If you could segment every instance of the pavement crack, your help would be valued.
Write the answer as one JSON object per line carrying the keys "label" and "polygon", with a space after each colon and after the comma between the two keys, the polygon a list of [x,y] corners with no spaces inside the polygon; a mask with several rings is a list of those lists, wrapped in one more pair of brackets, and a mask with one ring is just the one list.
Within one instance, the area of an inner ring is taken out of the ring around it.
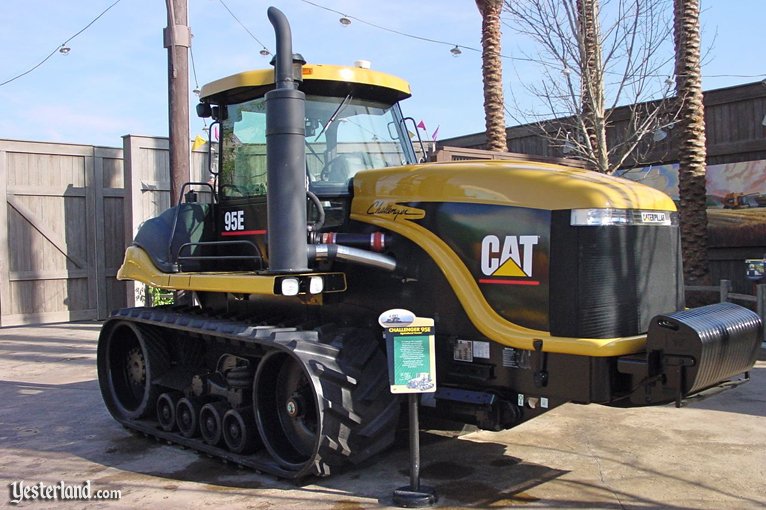
{"label": "pavement crack", "polygon": [[609,490],[609,491],[617,502],[622,510],[626,509],[618,494],[607,481],[604,472],[600,457],[595,453],[592,447],[588,433],[585,436],[585,443],[589,456],[594,460],[598,470],[599,476],[602,486]]}

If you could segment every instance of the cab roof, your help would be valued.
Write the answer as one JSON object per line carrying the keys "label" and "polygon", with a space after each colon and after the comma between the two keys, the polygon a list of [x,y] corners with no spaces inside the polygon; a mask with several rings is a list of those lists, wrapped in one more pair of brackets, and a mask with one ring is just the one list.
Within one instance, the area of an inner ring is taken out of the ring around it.
{"label": "cab roof", "polygon": [[[357,67],[314,64],[305,64],[302,69],[303,81],[299,87],[305,94],[342,97],[349,94],[354,97],[379,101],[391,104],[411,96],[409,83],[395,76],[377,71]],[[272,68],[242,72],[212,82],[203,86],[200,96],[202,101],[215,104],[232,104],[260,97],[270,90],[274,88],[274,70]]]}

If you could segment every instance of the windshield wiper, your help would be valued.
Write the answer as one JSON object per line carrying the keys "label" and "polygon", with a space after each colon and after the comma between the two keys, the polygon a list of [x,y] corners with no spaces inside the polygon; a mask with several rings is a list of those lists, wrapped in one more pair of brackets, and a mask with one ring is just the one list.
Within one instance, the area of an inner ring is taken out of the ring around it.
{"label": "windshield wiper", "polygon": [[314,141],[316,142],[326,130],[334,121],[344,107],[349,103],[352,98],[351,94],[348,94],[339,105],[334,112],[330,117],[327,122],[322,128],[320,132],[316,137]]}

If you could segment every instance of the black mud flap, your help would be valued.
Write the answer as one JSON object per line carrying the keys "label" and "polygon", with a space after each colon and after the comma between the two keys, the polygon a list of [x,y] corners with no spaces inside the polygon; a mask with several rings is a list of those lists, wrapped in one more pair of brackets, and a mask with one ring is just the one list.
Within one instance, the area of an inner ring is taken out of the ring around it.
{"label": "black mud flap", "polygon": [[630,398],[631,405],[644,405],[659,404],[675,401],[678,407],[685,397],[718,385],[732,377],[748,372],[754,365],[763,336],[763,325],[759,316],[750,310],[731,303],[721,303],[664,315],[658,315],[651,320],[647,337],[646,352],[639,355],[625,356],[618,359],[618,372],[632,375],[633,389]]}

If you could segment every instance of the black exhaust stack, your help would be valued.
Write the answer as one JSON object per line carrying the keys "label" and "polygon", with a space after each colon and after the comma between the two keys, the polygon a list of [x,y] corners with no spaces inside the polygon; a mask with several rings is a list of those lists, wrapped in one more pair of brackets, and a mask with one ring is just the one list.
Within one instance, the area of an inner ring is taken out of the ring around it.
{"label": "black exhaust stack", "polygon": [[269,271],[273,273],[292,273],[308,271],[306,207],[305,116],[305,94],[297,89],[296,78],[293,74],[293,60],[291,30],[286,16],[275,7],[268,7],[268,17],[274,28],[276,37],[275,80],[276,88],[265,95],[267,116],[266,131],[268,191],[267,196]]}

